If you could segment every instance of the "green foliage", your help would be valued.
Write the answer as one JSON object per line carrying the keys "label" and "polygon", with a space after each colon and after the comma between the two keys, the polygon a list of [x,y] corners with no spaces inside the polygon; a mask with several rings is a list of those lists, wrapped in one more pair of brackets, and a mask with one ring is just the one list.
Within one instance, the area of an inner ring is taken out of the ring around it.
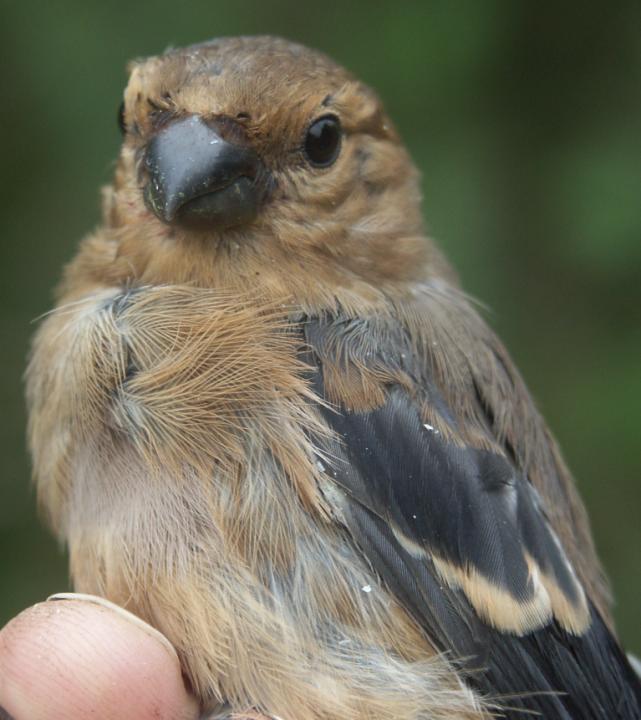
{"label": "green foliage", "polygon": [[641,652],[640,604],[641,494],[638,452],[641,423],[641,39],[641,5],[635,0],[615,4],[467,1],[314,3],[250,0],[241,3],[203,2],[34,2],[2,5],[3,98],[2,125],[0,320],[3,333],[0,432],[2,471],[0,486],[0,624],[22,607],[68,586],[64,557],[37,521],[24,442],[24,415],[21,380],[34,318],[48,309],[61,266],[72,254],[79,239],[99,221],[99,186],[108,181],[119,140],[115,121],[128,59],[218,35],[277,33],[325,50],[379,90],[423,172],[427,225],[459,268],[465,287],[493,310],[490,319],[513,353],[576,474],[591,515],[599,549],[614,585],[620,631],[628,648]]}

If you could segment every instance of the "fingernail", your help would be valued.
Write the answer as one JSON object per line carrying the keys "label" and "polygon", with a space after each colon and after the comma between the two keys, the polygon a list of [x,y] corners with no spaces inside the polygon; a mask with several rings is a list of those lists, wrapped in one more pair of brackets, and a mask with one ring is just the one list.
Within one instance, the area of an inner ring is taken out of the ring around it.
{"label": "fingernail", "polygon": [[0,720],[15,720],[15,718],[6,711],[1,705],[0,707]]}
{"label": "fingernail", "polygon": [[[175,648],[163,634],[155,628],[144,621],[136,615],[104,598],[88,594],[78,593],[57,593],[47,598],[47,602],[63,600],[68,601],[77,601],[88,602],[105,608],[115,613],[125,620],[133,624],[142,630],[151,637],[159,641],[172,656],[179,662]],[[4,720],[1,715],[0,720]]]}

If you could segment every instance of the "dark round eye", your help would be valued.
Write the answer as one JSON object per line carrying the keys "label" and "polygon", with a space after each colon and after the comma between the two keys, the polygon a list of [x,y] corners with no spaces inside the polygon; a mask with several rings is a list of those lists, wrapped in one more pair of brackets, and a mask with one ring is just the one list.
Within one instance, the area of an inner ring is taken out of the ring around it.
{"label": "dark round eye", "polygon": [[120,130],[121,134],[125,135],[127,130],[125,122],[125,105],[123,100],[120,105],[118,111],[118,126]]}
{"label": "dark round eye", "polygon": [[307,132],[304,149],[305,153],[311,164],[317,167],[325,167],[331,165],[337,158],[340,150],[341,136],[341,129],[339,119],[331,114],[320,118],[312,123]]}

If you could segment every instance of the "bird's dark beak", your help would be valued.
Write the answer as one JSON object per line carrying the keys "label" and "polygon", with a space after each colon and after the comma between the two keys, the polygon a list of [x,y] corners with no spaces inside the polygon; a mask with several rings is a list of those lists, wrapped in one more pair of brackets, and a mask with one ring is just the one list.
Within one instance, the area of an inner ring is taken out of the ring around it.
{"label": "bird's dark beak", "polygon": [[249,148],[226,141],[198,116],[193,115],[172,123],[155,135],[146,149],[145,158],[148,180],[145,190],[145,200],[148,206],[162,221],[207,229],[223,229],[248,223],[256,216],[259,200],[256,178],[261,164],[258,155]]}

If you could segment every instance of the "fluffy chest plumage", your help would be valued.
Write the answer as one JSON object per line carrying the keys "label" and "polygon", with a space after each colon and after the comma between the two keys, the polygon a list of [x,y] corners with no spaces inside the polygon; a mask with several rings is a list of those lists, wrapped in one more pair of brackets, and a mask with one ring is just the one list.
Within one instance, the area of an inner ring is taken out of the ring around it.
{"label": "fluffy chest plumage", "polygon": [[36,342],[30,370],[31,435],[41,500],[69,545],[75,588],[102,595],[126,606],[162,630],[176,646],[195,691],[212,704],[224,701],[239,709],[254,704],[271,713],[296,718],[339,717],[418,718],[443,712],[475,715],[477,703],[404,612],[382,588],[342,527],[329,516],[339,511],[341,491],[328,484],[309,437],[327,432],[315,409],[297,355],[299,339],[282,319],[282,310],[258,312],[249,304],[212,292],[181,287],[159,287],[136,290],[104,289],[62,307],[44,323]]}

